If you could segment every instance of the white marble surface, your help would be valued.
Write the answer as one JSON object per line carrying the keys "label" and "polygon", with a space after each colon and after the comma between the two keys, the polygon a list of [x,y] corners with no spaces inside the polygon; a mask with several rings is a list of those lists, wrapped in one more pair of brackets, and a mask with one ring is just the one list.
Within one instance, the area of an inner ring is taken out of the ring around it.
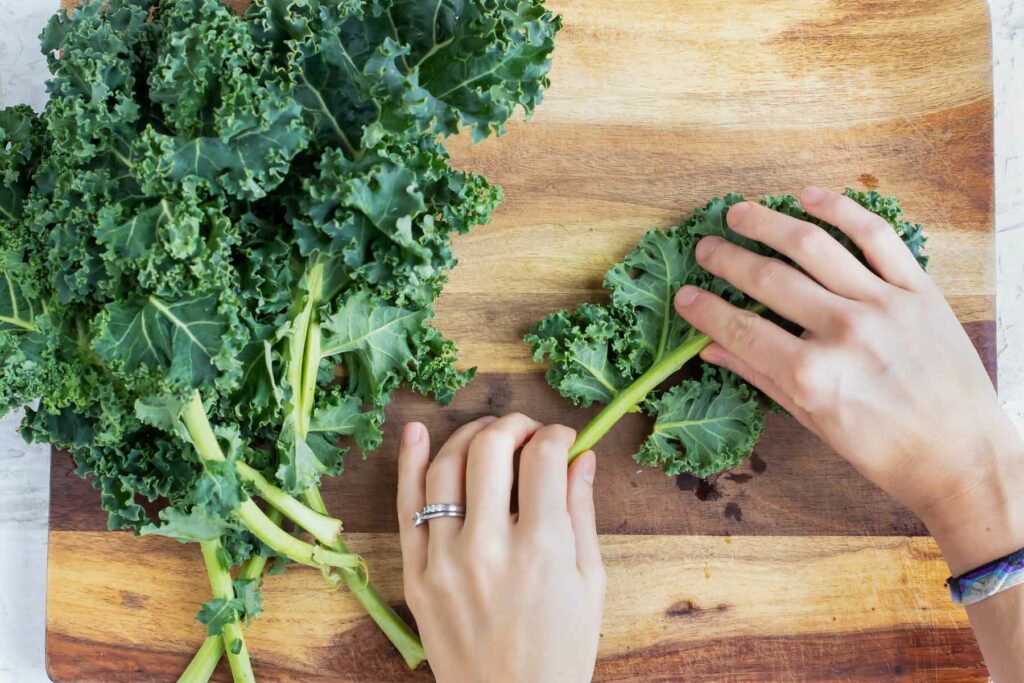
{"label": "white marble surface", "polygon": [[[0,420],[0,683],[38,683],[47,681],[43,664],[44,646],[45,574],[49,455],[45,447],[27,447],[15,432],[19,416],[13,414]],[[991,0],[994,41],[994,76],[996,107],[996,207],[999,315],[999,381],[1003,403],[1024,430],[1024,0]],[[42,84],[45,77],[45,64],[37,49],[37,36],[56,0],[0,0],[0,106],[25,102],[39,108],[45,100]]]}

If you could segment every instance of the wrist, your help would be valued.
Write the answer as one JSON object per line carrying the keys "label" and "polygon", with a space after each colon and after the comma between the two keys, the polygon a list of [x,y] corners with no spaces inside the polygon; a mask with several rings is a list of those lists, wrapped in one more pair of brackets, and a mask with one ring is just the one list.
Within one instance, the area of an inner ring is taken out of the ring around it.
{"label": "wrist", "polygon": [[963,477],[961,485],[921,516],[940,548],[954,577],[1024,547],[1024,443],[1008,419],[1006,427],[989,433],[992,438],[978,450],[971,460],[970,472]]}

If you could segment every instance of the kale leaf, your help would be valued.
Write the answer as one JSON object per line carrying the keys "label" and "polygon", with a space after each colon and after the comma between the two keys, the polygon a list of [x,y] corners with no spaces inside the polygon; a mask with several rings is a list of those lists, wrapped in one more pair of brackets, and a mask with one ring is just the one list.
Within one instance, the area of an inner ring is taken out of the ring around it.
{"label": "kale leaf", "polygon": [[[696,379],[685,379],[665,388],[665,383],[711,342],[674,312],[673,295],[684,285],[694,285],[714,292],[737,306],[760,310],[760,305],[735,288],[704,270],[696,263],[695,246],[702,237],[714,234],[765,256],[783,257],[764,245],[743,237],[729,229],[725,220],[729,207],[744,200],[741,195],[731,194],[698,208],[686,222],[664,231],[650,231],[642,237],[638,246],[606,274],[605,286],[610,292],[610,305],[582,304],[574,311],[558,311],[535,324],[524,341],[531,345],[535,362],[547,362],[546,380],[553,388],[580,407],[598,403],[606,406],[579,434],[570,456],[589,450],[625,413],[640,410],[654,419],[652,430],[634,458],[641,464],[660,468],[670,475],[689,473],[703,478],[738,466],[752,451],[765,428],[760,393],[729,372],[706,364]],[[923,227],[903,220],[898,200],[875,193],[846,190],[846,195],[891,224],[923,269],[927,264]],[[781,195],[765,197],[760,203],[769,208],[820,226],[863,261],[863,256],[841,231],[805,213],[794,196]]]}

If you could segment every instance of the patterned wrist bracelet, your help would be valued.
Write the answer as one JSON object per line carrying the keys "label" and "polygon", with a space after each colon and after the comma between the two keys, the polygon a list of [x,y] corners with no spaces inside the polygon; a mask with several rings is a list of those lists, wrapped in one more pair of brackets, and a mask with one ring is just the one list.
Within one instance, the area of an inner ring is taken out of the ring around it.
{"label": "patterned wrist bracelet", "polygon": [[1024,583],[1024,548],[1006,556],[969,571],[958,577],[950,577],[946,582],[950,590],[952,598],[955,602],[965,605],[972,605],[982,601],[998,593]]}

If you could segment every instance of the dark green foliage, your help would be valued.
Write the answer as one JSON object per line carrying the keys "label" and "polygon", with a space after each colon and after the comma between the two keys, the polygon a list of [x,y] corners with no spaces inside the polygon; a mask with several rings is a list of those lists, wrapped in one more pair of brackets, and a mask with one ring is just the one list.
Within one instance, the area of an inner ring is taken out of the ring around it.
{"label": "dark green foliage", "polygon": [[[539,104],[559,23],[538,0],[476,0],[256,1],[243,18],[217,0],[90,0],[69,15],[56,13],[40,38],[52,73],[47,107],[39,116],[23,106],[0,110],[0,413],[37,401],[22,425],[24,437],[71,450],[79,474],[93,478],[112,527],[202,541],[221,539],[226,556],[235,564],[261,548],[232,512],[251,494],[239,481],[234,462],[244,461],[294,495],[315,488],[323,475],[341,473],[345,437],[367,451],[380,445],[383,409],[402,384],[447,403],[473,373],[455,370],[455,348],[430,325],[433,304],[454,264],[451,236],[488,221],[502,194],[479,175],[451,168],[443,139],[466,125],[478,139],[500,131],[517,107],[529,113]],[[179,417],[190,396],[200,395],[227,462],[201,462]],[[207,606],[203,613],[212,633],[231,611],[254,617],[251,603]],[[339,363],[346,369],[340,383],[330,369]]]}

